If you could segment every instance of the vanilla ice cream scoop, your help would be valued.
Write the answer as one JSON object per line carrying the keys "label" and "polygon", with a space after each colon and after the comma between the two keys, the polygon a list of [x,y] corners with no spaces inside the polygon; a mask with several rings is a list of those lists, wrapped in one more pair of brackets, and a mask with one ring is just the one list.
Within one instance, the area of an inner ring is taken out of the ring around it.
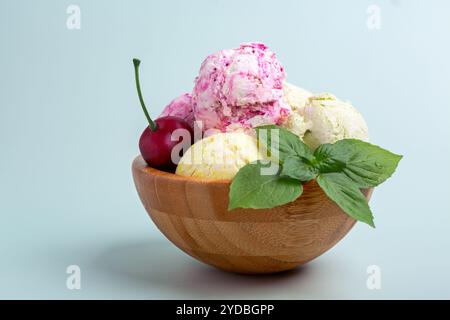
{"label": "vanilla ice cream scoop", "polygon": [[345,102],[338,99],[333,95],[328,93],[324,93],[309,98],[303,112],[305,121],[311,123],[311,126],[305,134],[303,140],[310,148],[315,149],[321,144],[328,143],[333,143],[342,139],[353,138],[368,141],[369,139],[368,127],[363,117],[349,102]]}
{"label": "vanilla ice cream scoop", "polygon": [[313,96],[313,93],[307,90],[297,86],[285,81],[283,87],[284,99],[290,106],[293,111],[302,111],[308,102],[309,98]]}
{"label": "vanilla ice cream scoop", "polygon": [[304,114],[306,106],[309,100],[313,95],[312,93],[304,89],[284,81],[284,101],[291,107],[292,111],[286,119],[282,125],[282,126],[286,128],[298,136],[302,139],[307,131],[311,129],[312,125],[311,121],[307,121]]}
{"label": "vanilla ice cream scoop", "polygon": [[241,132],[231,132],[227,133],[218,133],[200,140],[191,146],[183,156],[179,162],[176,171],[177,175],[196,177],[208,179],[232,179],[239,170],[239,169],[247,164],[263,158],[261,154],[258,150],[256,139],[248,134]]}
{"label": "vanilla ice cream scoop", "polygon": [[214,129],[224,132],[243,128],[247,129],[266,124],[281,124],[290,112],[290,107],[283,99],[283,83],[285,76],[284,69],[273,53],[262,43],[244,43],[239,48],[223,50],[210,55],[202,63],[193,92],[193,108],[196,121],[201,121],[204,130]]}

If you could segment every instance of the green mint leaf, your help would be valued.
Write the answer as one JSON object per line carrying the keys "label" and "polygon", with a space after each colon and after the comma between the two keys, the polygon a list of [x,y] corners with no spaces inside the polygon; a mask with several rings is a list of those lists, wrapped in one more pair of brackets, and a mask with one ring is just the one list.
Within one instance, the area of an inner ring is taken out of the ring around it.
{"label": "green mint leaf", "polygon": [[[260,143],[270,152],[272,145],[276,148],[278,144],[279,158],[283,163],[287,157],[291,156],[295,156],[303,158],[307,161],[311,161],[314,159],[314,155],[307,145],[302,142],[299,137],[294,134],[288,130],[279,126],[273,125],[268,125],[262,126],[256,128],[258,143]],[[278,143],[277,143],[276,139],[271,135],[275,132],[271,130],[278,130]],[[264,130],[265,134],[261,134],[261,130]],[[266,139],[262,139],[262,137],[267,137]]]}
{"label": "green mint leaf", "polygon": [[307,182],[317,177],[318,171],[315,167],[306,162],[299,157],[293,156],[288,156],[284,161],[280,174],[280,176],[284,177],[288,177],[299,180],[303,182]]}
{"label": "green mint leaf", "polygon": [[229,205],[228,210],[239,208],[251,208],[256,209],[271,208],[291,202],[300,196],[303,190],[302,184],[297,180],[276,175],[261,175],[261,168],[264,166],[259,162],[248,164],[240,169],[232,181],[229,194]]}
{"label": "green mint leaf", "polygon": [[375,145],[356,139],[344,139],[332,144],[325,144],[318,147],[314,154],[316,158],[315,165],[321,173],[341,172],[348,176],[358,187],[374,187],[380,184],[390,177],[396,169],[402,157]]}
{"label": "green mint leaf", "polygon": [[318,175],[317,182],[330,199],[334,201],[343,211],[356,220],[366,223],[374,228],[373,216],[367,200],[361,191],[349,177],[342,173],[326,173]]}

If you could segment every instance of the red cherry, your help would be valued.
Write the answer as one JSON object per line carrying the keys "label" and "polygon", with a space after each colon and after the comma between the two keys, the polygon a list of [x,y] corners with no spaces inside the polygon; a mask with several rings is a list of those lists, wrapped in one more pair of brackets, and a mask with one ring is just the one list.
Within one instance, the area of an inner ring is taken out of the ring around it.
{"label": "red cherry", "polygon": [[[139,141],[139,146],[141,154],[145,161],[152,167],[165,171],[174,172],[177,164],[172,161],[172,151],[175,146],[180,143],[188,143],[189,147],[193,142],[193,131],[190,125],[185,121],[183,119],[171,116],[167,116],[154,120],[158,128],[153,132],[150,127],[147,127],[142,134]],[[184,136],[177,135],[178,139],[172,140],[172,133],[178,129],[184,129],[189,136],[188,141],[183,141]],[[182,157],[182,147],[179,156]]]}
{"label": "red cherry", "polygon": [[[172,160],[177,160],[176,158],[172,159],[172,149],[180,143],[180,151],[178,156],[182,157],[182,151],[192,144],[194,135],[192,128],[185,120],[172,116],[162,117],[154,121],[150,118],[142,96],[139,78],[139,69],[140,61],[137,59],[133,59],[135,70],[136,87],[142,108],[148,121],[149,125],[143,132],[139,141],[139,147],[142,156],[149,166],[166,171],[174,171],[177,164]],[[183,129],[185,131],[173,136],[173,133],[178,129]]]}

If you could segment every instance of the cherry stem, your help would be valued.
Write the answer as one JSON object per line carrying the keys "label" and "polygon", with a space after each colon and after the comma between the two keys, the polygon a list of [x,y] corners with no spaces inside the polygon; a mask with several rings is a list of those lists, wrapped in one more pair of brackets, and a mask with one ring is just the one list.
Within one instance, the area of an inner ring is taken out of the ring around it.
{"label": "cherry stem", "polygon": [[135,58],[133,61],[134,66],[135,70],[135,76],[136,86],[140,102],[141,105],[144,113],[148,121],[151,130],[154,131],[157,129],[157,125],[151,118],[148,112],[144,102],[140,86],[139,73],[139,67],[141,62],[140,60]]}

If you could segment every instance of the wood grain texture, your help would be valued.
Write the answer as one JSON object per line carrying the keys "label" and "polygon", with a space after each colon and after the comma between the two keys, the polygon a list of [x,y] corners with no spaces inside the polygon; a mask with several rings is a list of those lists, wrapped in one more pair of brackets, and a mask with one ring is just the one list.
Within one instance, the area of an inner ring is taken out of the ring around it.
{"label": "wood grain texture", "polygon": [[[230,181],[208,181],[196,178],[188,178],[160,171],[147,166],[142,157],[137,157],[132,164],[133,177],[139,196],[151,218],[163,234],[178,247],[193,257],[203,262],[227,271],[242,273],[273,273],[292,269],[315,258],[331,248],[348,233],[356,222],[346,214],[326,196],[315,181],[305,184],[302,196],[294,202],[272,209],[241,209],[227,210]],[[369,200],[372,190],[364,190],[365,195]]]}

